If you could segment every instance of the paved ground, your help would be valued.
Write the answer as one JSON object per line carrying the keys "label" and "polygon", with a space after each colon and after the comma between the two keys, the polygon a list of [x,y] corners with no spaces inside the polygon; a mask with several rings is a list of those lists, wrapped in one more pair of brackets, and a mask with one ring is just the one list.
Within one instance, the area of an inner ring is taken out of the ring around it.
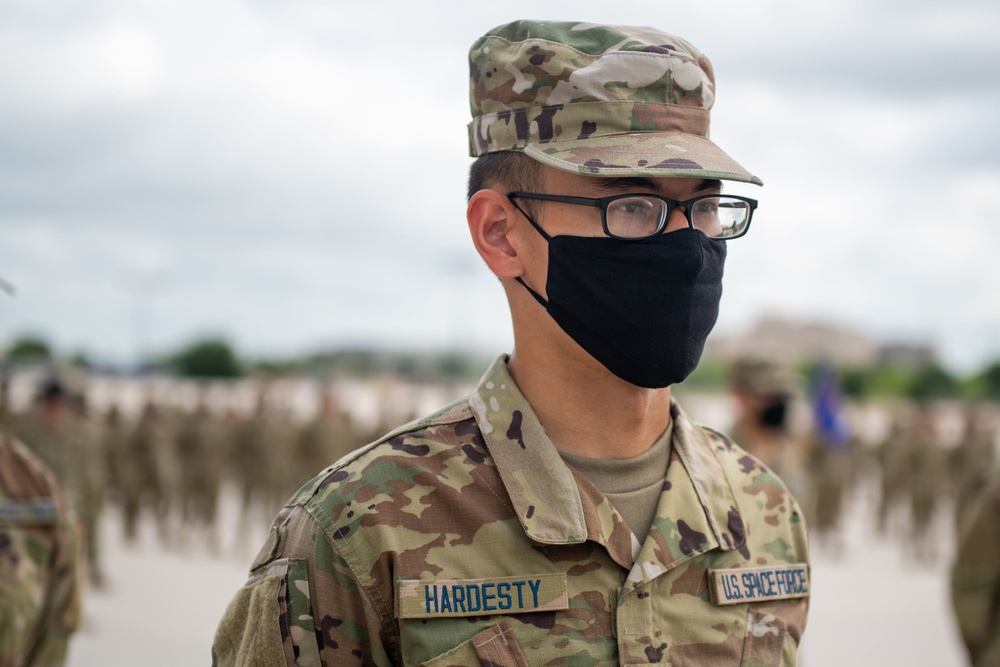
{"label": "paved ground", "polygon": [[[810,620],[802,650],[802,665],[807,667],[911,665],[956,666],[964,664],[948,604],[946,571],[950,549],[944,545],[935,564],[916,564],[896,542],[872,536],[870,499],[858,498],[852,508],[839,555],[830,546],[814,545],[813,585],[814,591]],[[213,555],[203,548],[172,551],[161,550],[151,529],[142,534],[138,544],[130,548],[121,543],[118,523],[113,516],[106,524],[108,588],[105,592],[90,591],[87,599],[85,625],[71,647],[70,667],[166,666],[210,664],[209,650],[215,625],[233,592],[242,584],[246,569],[265,533],[247,536],[242,549],[224,541],[222,555]],[[232,517],[234,504],[229,498],[223,517]],[[940,544],[949,545],[952,536],[941,533]]]}
{"label": "paved ground", "polygon": [[938,536],[939,549],[936,560],[930,564],[917,562],[900,541],[876,536],[871,518],[874,513],[874,495],[855,499],[845,526],[842,549],[837,550],[821,545],[813,545],[813,593],[810,617],[801,652],[803,667],[829,667],[849,665],[855,667],[908,665],[912,666],[959,667],[966,664],[964,654],[951,613],[948,588],[948,568],[952,552],[952,535],[948,526],[942,526]]}

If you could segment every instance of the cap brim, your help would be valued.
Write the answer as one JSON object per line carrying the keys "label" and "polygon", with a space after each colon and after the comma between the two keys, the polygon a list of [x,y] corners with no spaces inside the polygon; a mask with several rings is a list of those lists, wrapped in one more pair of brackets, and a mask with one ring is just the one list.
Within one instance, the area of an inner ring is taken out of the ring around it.
{"label": "cap brim", "polygon": [[554,168],[592,176],[639,177],[683,177],[737,181],[762,185],[762,180],[751,174],[709,139],[696,135],[673,133],[640,132],[527,145],[523,152],[531,157]]}

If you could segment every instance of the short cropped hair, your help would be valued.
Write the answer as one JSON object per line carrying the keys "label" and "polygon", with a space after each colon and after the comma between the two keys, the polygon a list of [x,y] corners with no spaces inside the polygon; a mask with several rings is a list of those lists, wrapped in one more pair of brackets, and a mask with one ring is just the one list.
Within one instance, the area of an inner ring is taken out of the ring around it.
{"label": "short cropped hair", "polygon": [[539,188],[540,173],[539,162],[519,151],[500,151],[481,155],[471,164],[468,182],[467,199],[471,199],[474,194],[483,189],[495,189],[503,193],[514,191],[534,192]]}

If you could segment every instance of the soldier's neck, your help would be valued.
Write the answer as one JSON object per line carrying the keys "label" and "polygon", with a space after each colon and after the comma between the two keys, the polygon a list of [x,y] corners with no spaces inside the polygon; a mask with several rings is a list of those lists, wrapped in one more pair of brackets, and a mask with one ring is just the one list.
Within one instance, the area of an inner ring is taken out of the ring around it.
{"label": "soldier's neck", "polygon": [[548,436],[559,450],[572,454],[593,458],[632,458],[648,450],[665,430],[670,420],[670,388],[650,390],[627,383],[594,362],[582,364],[573,359],[553,354],[549,351],[515,345],[508,365],[513,378],[538,417]]}

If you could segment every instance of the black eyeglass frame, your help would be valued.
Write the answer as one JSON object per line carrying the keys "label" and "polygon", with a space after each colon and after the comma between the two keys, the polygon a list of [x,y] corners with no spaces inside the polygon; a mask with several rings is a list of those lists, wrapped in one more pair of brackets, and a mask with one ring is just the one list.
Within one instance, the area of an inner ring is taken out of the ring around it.
{"label": "black eyeglass frame", "polygon": [[[688,224],[691,229],[696,229],[692,217],[693,204],[702,200],[724,197],[745,202],[750,206],[746,226],[739,234],[727,237],[708,237],[718,240],[730,240],[742,237],[748,232],[758,201],[748,197],[725,194],[706,194],[683,201],[674,200],[654,194],[642,193],[619,194],[601,198],[592,198],[535,193],[519,192],[507,192],[506,197],[538,228],[537,223],[512,200],[516,198],[558,202],[600,208],[602,218],[602,227],[605,235],[619,240],[640,241],[662,234],[671,215],[676,208],[683,207]],[[661,200],[667,204],[667,210],[656,231],[646,236],[638,237],[619,236],[610,232],[607,222],[607,209],[613,201],[634,197],[647,197]]]}

